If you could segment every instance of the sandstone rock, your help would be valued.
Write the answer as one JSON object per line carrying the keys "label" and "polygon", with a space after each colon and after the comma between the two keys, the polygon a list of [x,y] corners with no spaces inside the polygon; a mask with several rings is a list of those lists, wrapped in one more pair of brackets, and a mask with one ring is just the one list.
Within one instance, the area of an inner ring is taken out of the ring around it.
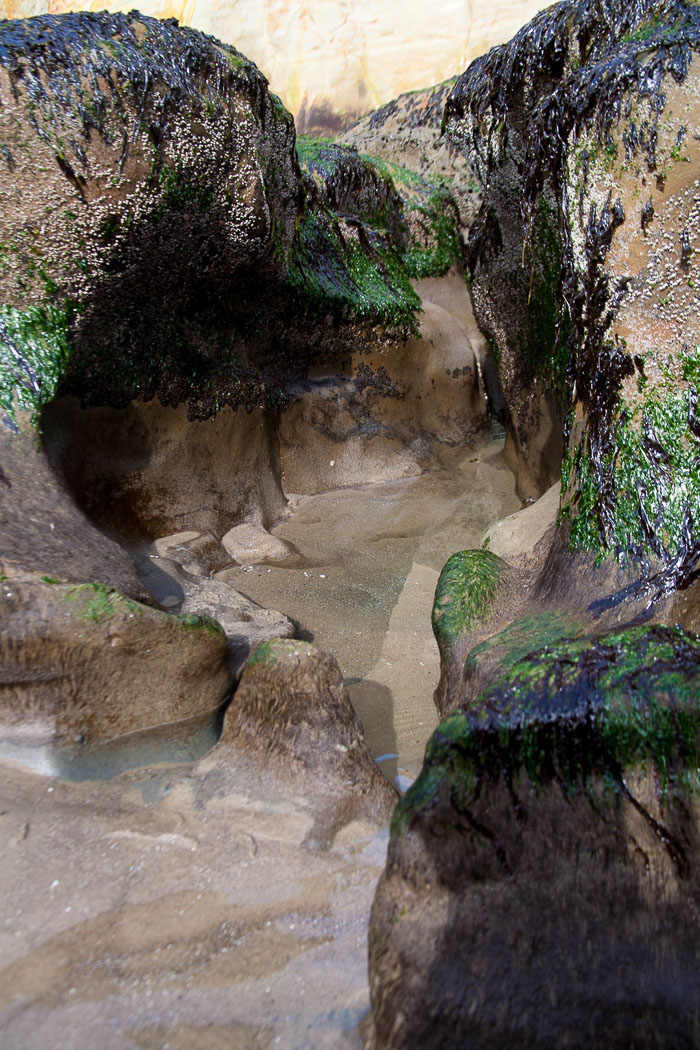
{"label": "sandstone rock", "polygon": [[201,533],[195,530],[186,531],[154,540],[153,546],[158,556],[170,556],[178,562],[184,571],[196,575],[207,575],[215,573],[231,565],[231,559],[217,538],[211,533]]}
{"label": "sandstone rock", "polygon": [[86,514],[103,530],[121,539],[163,538],[185,529],[222,535],[232,523],[253,516],[269,524],[282,514],[286,504],[281,488],[279,450],[272,419],[265,411],[223,408],[211,421],[188,420],[185,406],[164,406],[155,401],[145,403],[136,401],[121,409],[102,407],[82,409],[75,398],[58,399],[45,408],[41,419],[48,457]]}
{"label": "sandstone rock", "polygon": [[0,577],[5,578],[28,574],[46,575],[71,583],[94,582],[115,587],[129,597],[143,599],[146,593],[126,552],[94,527],[76,506],[51,469],[44,451],[30,432],[13,435],[0,425],[0,527],[2,535],[0,546]]}
{"label": "sandstone rock", "polygon": [[[697,366],[695,345],[694,190],[700,163],[694,136],[700,130],[695,55],[700,48],[697,7],[678,0],[659,12],[653,4],[613,5],[602,28],[596,5],[580,0],[541,14],[509,44],[476,63],[462,76],[445,108],[448,132],[465,150],[489,194],[470,239],[472,287],[477,318],[498,347],[515,453],[522,468],[522,495],[537,495],[556,478],[562,418],[566,417],[563,507],[571,516],[573,545],[635,563],[649,597],[665,594],[688,576],[697,557],[690,507],[698,500],[697,484],[680,449],[698,447],[693,408]],[[533,472],[533,455],[544,464]]]}
{"label": "sandstone rock", "polygon": [[562,643],[514,667],[471,714],[455,713],[441,724],[428,746],[423,774],[400,802],[393,821],[388,864],[377,891],[370,928],[370,978],[375,1028],[373,1050],[469,1046],[480,1048],[604,1045],[611,1048],[692,1046],[697,1040],[700,1000],[694,974],[700,931],[695,904],[700,876],[700,846],[697,771],[700,737],[696,697],[700,684],[700,642],[677,629],[639,627],[598,638]]}
{"label": "sandstone rock", "polygon": [[561,487],[559,483],[555,483],[541,498],[532,505],[493,524],[487,531],[482,540],[482,546],[515,567],[531,567],[546,557],[559,510]]}
{"label": "sandstone rock", "polygon": [[287,559],[294,554],[289,544],[272,535],[260,525],[249,522],[234,527],[225,533],[220,542],[232,559],[240,564],[246,564],[250,565],[259,564],[278,563]]}
{"label": "sandstone rock", "polygon": [[[263,608],[233,587],[226,578],[231,570],[230,557],[225,555],[230,568],[219,570],[212,576],[191,560],[190,548],[182,543],[182,537],[198,537],[197,532],[185,532],[137,549],[134,553],[135,562],[142,582],[154,599],[171,613],[195,615],[213,619],[220,625],[226,635],[228,667],[232,675],[236,675],[250,654],[261,642],[276,638],[286,638],[294,636],[294,624],[285,616],[276,610]],[[166,554],[155,554],[159,550]],[[204,549],[211,549],[210,543]]]}
{"label": "sandstone rock", "polygon": [[411,337],[402,345],[391,345],[377,352],[350,355],[340,373],[331,366],[316,369],[308,382],[298,389],[298,399],[281,417],[282,468],[287,490],[309,494],[328,488],[418,475],[430,459],[432,444],[467,445],[486,422],[486,407],[474,351],[459,322],[446,309],[424,300],[419,338]]}
{"label": "sandstone rock", "polygon": [[[84,403],[126,406],[133,398],[188,405],[189,418],[209,419],[224,405],[275,405],[284,400],[283,385],[292,376],[301,375],[321,344],[340,344],[379,322],[383,329],[411,327],[417,305],[390,229],[356,213],[339,223],[299,171],[292,117],[270,93],[260,72],[234,49],[172,23],[139,16],[101,13],[32,19],[3,26],[0,35],[2,135],[8,149],[7,177],[0,181],[1,239],[9,248],[0,281],[2,338],[8,348],[0,375],[0,403],[11,418],[15,402],[36,412],[58,393],[78,395]],[[42,195],[34,190],[37,171],[42,171]],[[343,325],[327,315],[344,311]]]}
{"label": "sandstone rock", "polygon": [[220,625],[200,616],[175,617],[123,597],[113,589],[100,584],[68,584],[18,576],[0,583],[0,651],[2,671],[0,726],[3,750],[44,769],[79,766],[84,753],[115,739],[166,724],[187,723],[187,732],[193,732],[212,720],[223,701],[231,679],[225,663],[226,643]]}
{"label": "sandstone rock", "polygon": [[249,659],[236,692],[226,712],[222,733],[216,752],[232,746],[264,762],[269,769],[289,780],[296,790],[302,790],[303,780],[314,784],[312,790],[321,805],[327,804],[328,796],[334,797],[337,808],[336,820],[341,823],[359,817],[388,818],[397,796],[379,771],[366,746],[361,724],[351,705],[338,665],[333,657],[304,642],[279,640],[262,643]]}

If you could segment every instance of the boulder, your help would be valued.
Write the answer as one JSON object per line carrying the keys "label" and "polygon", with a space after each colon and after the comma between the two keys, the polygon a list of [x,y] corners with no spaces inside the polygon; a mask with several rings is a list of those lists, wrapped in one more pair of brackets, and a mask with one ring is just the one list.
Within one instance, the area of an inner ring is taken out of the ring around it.
{"label": "boulder", "polygon": [[[363,117],[336,137],[337,144],[353,147],[360,153],[385,164],[392,171],[405,171],[429,180],[447,185],[458,210],[460,226],[467,229],[478,212],[481,201],[480,188],[465,157],[457,146],[442,134],[442,117],[445,103],[458,78],[454,77],[432,87],[403,94]],[[399,187],[410,184],[410,176],[399,181]]]}
{"label": "boulder", "polygon": [[221,737],[215,753],[232,748],[262,763],[268,776],[281,777],[295,793],[307,794],[323,812],[324,837],[330,838],[339,827],[353,819],[388,820],[397,795],[379,771],[366,745],[362,726],[352,706],[339,668],[333,656],[301,641],[272,640],[262,643],[247,662],[237,690],[226,712]]}
{"label": "boulder", "polygon": [[226,642],[222,628],[214,620],[194,615],[177,617],[124,597],[111,588],[98,583],[67,584],[46,576],[40,579],[26,575],[5,579],[0,585],[0,664],[3,668],[0,689],[0,748],[4,753],[49,772],[78,769],[91,752],[110,742],[168,725],[169,730],[191,736],[213,722],[232,681],[226,665]]}
{"label": "boulder", "polygon": [[170,613],[195,615],[213,619],[220,625],[226,637],[228,666],[232,675],[237,675],[249,656],[261,642],[274,638],[288,638],[294,635],[295,627],[291,620],[278,611],[262,607],[233,587],[228,578],[234,568],[229,560],[228,567],[212,572],[192,561],[189,549],[177,539],[197,533],[184,533],[138,549],[134,556],[141,580],[153,598]]}
{"label": "boulder", "polygon": [[370,980],[374,1019],[373,1050],[468,1046],[480,1049],[510,1047],[692,1047],[698,1042],[700,1000],[695,973],[700,937],[696,903],[700,882],[700,835],[698,800],[700,641],[677,628],[639,627],[557,644],[517,664],[468,713],[456,712],[443,721],[429,743],[421,776],[401,800],[393,819],[388,861],[375,897],[370,930]]}
{"label": "boulder", "polygon": [[556,480],[564,452],[564,507],[571,516],[573,545],[642,562],[642,575],[656,559],[662,564],[656,593],[684,579],[696,557],[689,508],[698,495],[689,462],[673,450],[697,446],[692,393],[696,385],[694,235],[694,189],[700,163],[694,135],[698,128],[698,75],[692,57],[700,45],[697,7],[678,0],[659,10],[655,4],[611,5],[602,20],[597,3],[575,0],[541,13],[510,42],[472,65],[460,79],[445,107],[447,135],[464,149],[487,191],[480,215],[470,232],[470,278],[477,319],[496,347],[509,417],[509,430],[521,496],[535,497]]}

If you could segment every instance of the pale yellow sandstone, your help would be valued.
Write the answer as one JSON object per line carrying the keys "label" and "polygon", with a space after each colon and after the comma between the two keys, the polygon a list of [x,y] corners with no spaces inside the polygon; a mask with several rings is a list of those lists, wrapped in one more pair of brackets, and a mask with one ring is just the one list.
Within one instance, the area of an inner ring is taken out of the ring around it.
{"label": "pale yellow sandstone", "polygon": [[[172,17],[232,44],[255,62],[296,118],[299,131],[321,128],[339,130],[358,117],[404,92],[432,85],[463,71],[473,59],[508,39],[546,4],[541,0],[447,0],[437,8],[421,2],[399,3],[394,0],[327,0],[323,3],[290,3],[285,0],[141,0],[137,7],[144,14],[160,18]],[[0,17],[19,18],[37,14],[84,10],[130,11],[132,0],[0,0]]]}

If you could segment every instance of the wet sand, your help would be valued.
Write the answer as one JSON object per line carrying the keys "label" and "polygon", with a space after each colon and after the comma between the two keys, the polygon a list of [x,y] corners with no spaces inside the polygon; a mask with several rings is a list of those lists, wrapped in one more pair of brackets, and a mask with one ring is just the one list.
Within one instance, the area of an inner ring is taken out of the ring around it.
{"label": "wet sand", "polygon": [[470,449],[444,449],[437,467],[421,476],[398,481],[333,490],[316,495],[291,497],[289,516],[272,529],[274,535],[293,544],[299,554],[290,567],[265,565],[238,569],[228,577],[234,587],[263,606],[278,609],[297,623],[302,636],[335,655],[348,685],[352,701],[363,722],[371,751],[376,757],[391,756],[380,763],[390,780],[400,775],[402,788],[419,773],[426,741],[437,722],[432,696],[439,677],[438,651],[429,625],[434,591],[441,567],[454,551],[477,546],[489,524],[522,508],[515,493],[513,476],[502,461],[503,432],[494,427]]}
{"label": "wet sand", "polygon": [[[0,820],[5,852],[0,871],[0,1040],[4,1050],[44,1050],[57,1041],[64,1050],[275,1050],[360,1050],[369,1009],[366,963],[368,915],[385,858],[388,829],[355,820],[323,850],[309,848],[316,821],[313,799],[294,796],[235,751],[219,744],[198,761],[131,768],[108,780],[61,781],[1,759]],[[338,658],[373,751],[387,776],[404,788],[419,770],[425,743],[436,721],[431,695],[438,679],[438,661],[429,621],[439,568],[454,550],[476,545],[489,523],[520,508],[511,477],[502,460],[502,435],[490,433],[471,450],[446,450],[441,467],[418,478],[297,498],[273,532],[297,547],[293,565],[237,568],[231,583],[255,600],[288,613],[304,634]]]}

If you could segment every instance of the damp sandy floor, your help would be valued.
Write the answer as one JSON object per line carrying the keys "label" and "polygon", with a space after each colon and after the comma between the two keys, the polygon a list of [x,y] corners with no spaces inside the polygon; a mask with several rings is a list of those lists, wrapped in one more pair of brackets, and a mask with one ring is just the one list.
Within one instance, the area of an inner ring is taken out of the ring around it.
{"label": "damp sandy floor", "polygon": [[263,606],[277,608],[295,621],[306,639],[335,654],[348,685],[352,701],[363,722],[371,750],[390,779],[397,777],[402,788],[419,773],[426,741],[437,723],[432,695],[439,678],[438,652],[429,623],[438,574],[448,557],[457,550],[478,546],[489,524],[522,508],[514,490],[514,479],[502,460],[503,431],[491,430],[472,449],[444,450],[441,465],[417,478],[329,491],[317,495],[292,497],[290,516],[271,531],[295,546],[301,556],[291,568],[261,566],[242,568],[229,578],[233,586]]}
{"label": "damp sandy floor", "polygon": [[[312,799],[296,797],[221,743],[198,761],[130,769],[109,780],[63,781],[0,759],[0,829],[4,853],[0,869],[0,1045],[3,1050],[279,1050],[361,1050],[369,1009],[366,963],[368,917],[376,883],[385,863],[388,829],[357,821],[345,827],[324,850],[308,849],[318,818]],[[437,652],[429,625],[433,593],[441,565],[454,550],[476,545],[489,523],[520,508],[502,458],[502,438],[491,433],[472,449],[445,454],[443,467],[416,479],[297,498],[275,531],[300,551],[295,567],[239,569],[233,584],[257,601],[281,609],[339,661],[375,754],[389,777],[415,778],[435,717],[431,696],[438,679]]]}

